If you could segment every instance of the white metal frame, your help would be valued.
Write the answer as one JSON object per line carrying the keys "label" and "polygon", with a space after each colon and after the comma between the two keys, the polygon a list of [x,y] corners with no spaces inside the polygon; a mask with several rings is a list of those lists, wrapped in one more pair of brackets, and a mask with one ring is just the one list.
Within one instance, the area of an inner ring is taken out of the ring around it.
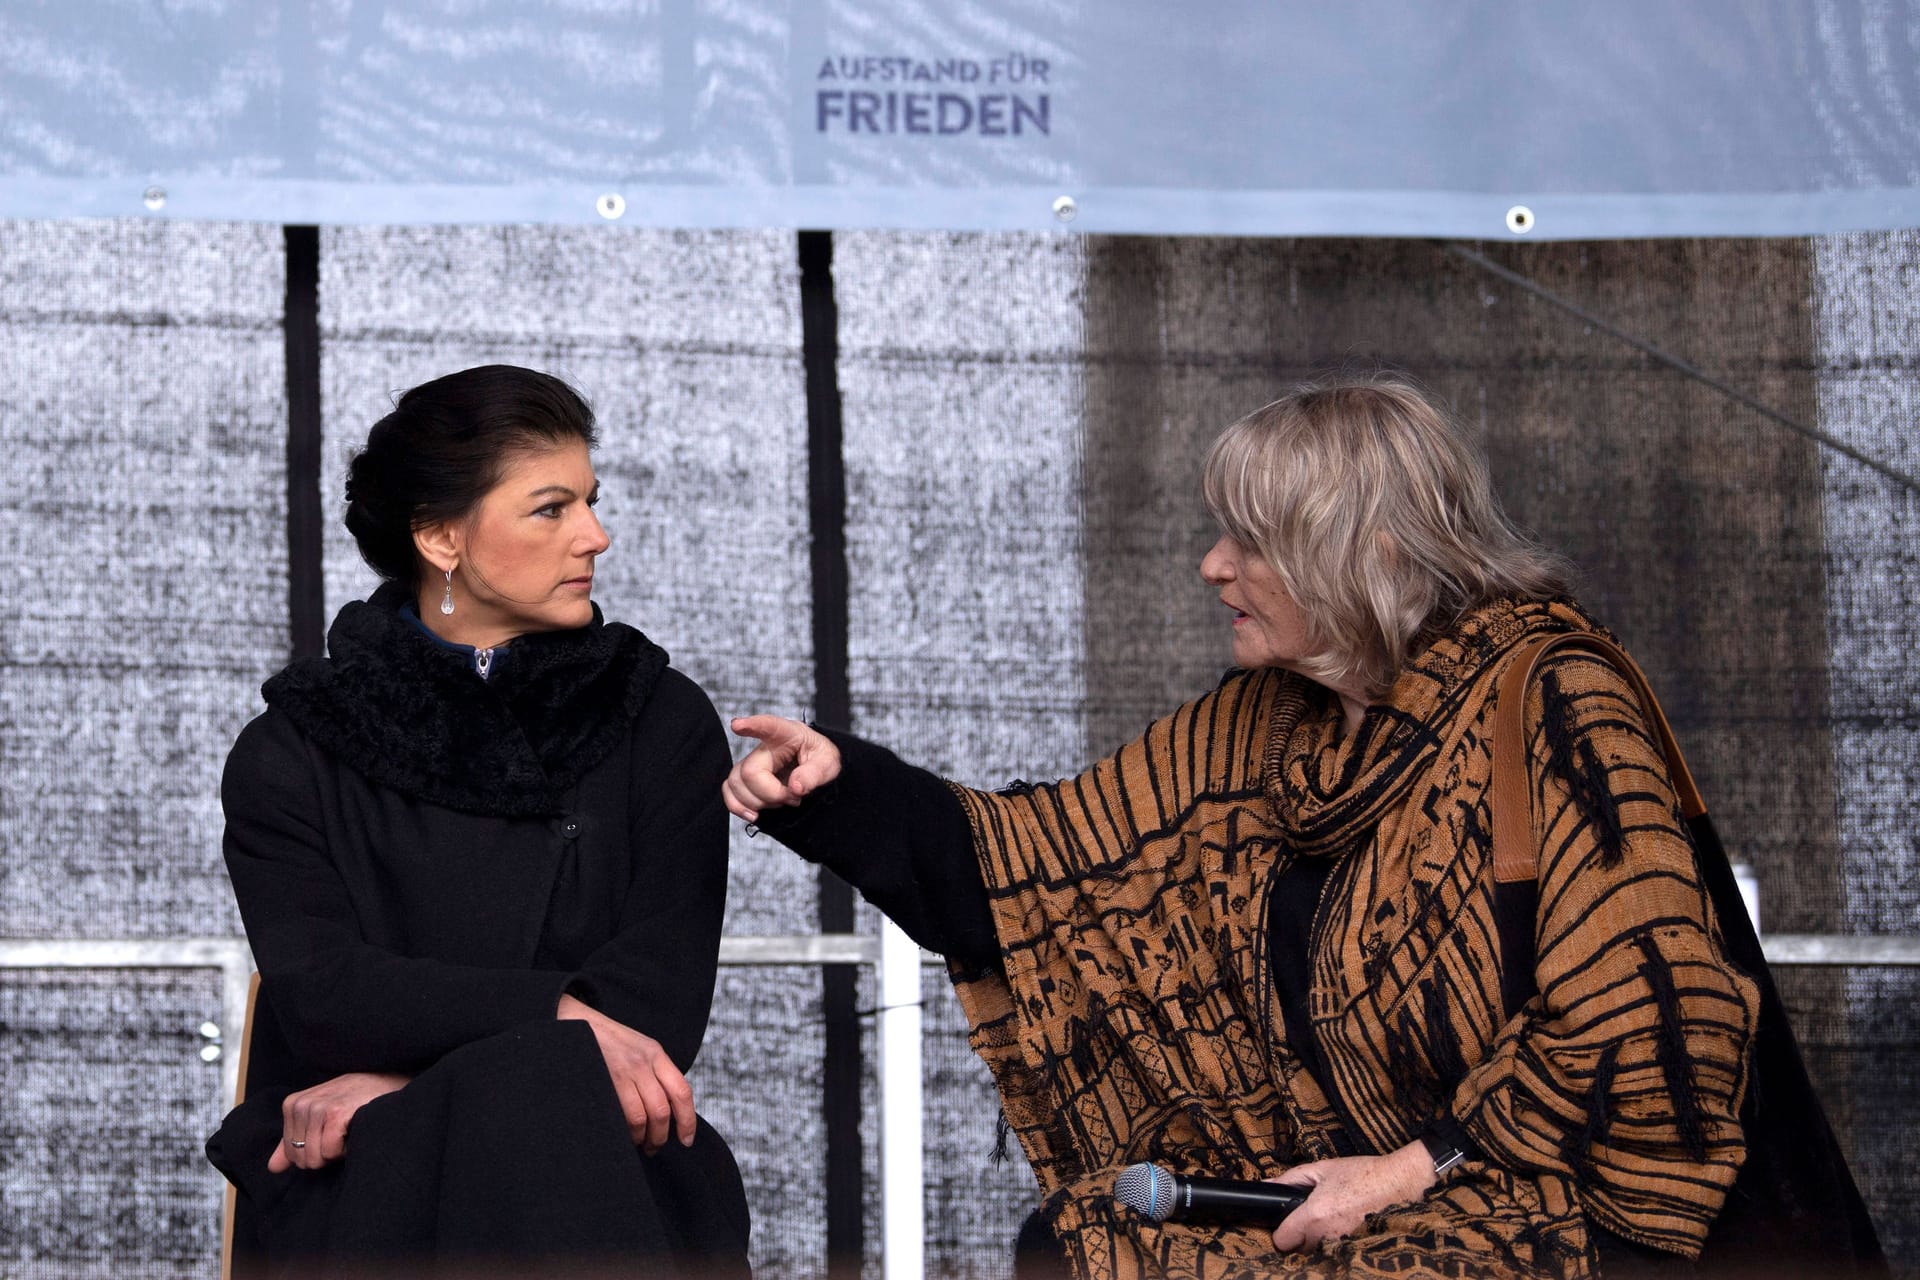
{"label": "white metal frame", "polygon": [[[921,978],[924,965],[940,963],[888,921],[879,935],[845,934],[722,937],[719,963],[731,966],[852,964],[878,967],[883,1250],[885,1280],[921,1280],[924,1263],[924,1176],[922,1141]],[[217,969],[222,973],[221,1039],[240,1034],[253,960],[244,938],[205,937],[156,939],[0,939],[0,969]],[[1769,963],[1787,966],[1920,966],[1920,935],[1773,935],[1762,938]],[[222,1054],[220,1106],[233,1096],[239,1057],[237,1044]]]}

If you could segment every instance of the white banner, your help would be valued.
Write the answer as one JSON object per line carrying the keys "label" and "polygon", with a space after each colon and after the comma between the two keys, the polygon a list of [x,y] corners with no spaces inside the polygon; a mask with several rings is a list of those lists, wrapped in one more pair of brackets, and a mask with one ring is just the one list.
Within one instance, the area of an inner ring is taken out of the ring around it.
{"label": "white banner", "polygon": [[1385,0],[1327,6],[1254,0],[1176,6],[1137,0],[618,0],[73,0],[0,9],[0,217],[140,216],[292,222],[445,223],[555,222],[700,227],[1034,229],[1177,234],[1596,237],[1794,234],[1920,225],[1920,0],[1698,0],[1526,5]]}

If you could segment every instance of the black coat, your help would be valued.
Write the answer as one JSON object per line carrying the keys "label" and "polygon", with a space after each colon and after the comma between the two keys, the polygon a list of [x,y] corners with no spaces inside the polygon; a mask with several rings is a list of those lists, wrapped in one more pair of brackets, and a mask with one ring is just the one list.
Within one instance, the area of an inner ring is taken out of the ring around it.
{"label": "black coat", "polygon": [[[702,1272],[745,1270],[746,1208],[737,1170],[720,1137],[704,1124],[693,1148],[644,1157],[634,1147],[590,1029],[554,1018],[563,992],[658,1040],[683,1071],[692,1065],[709,1017],[726,883],[726,823],[718,792],[730,758],[710,701],[636,630],[613,624],[520,638],[498,655],[491,682],[399,611],[407,596],[390,586],[341,612],[329,634],[329,658],[293,664],[264,687],[269,708],[240,734],[224,773],[225,857],[262,982],[246,1099],[209,1143],[209,1155],[243,1192],[239,1246],[253,1245],[271,1266],[287,1259],[620,1260],[673,1257]],[[355,1115],[346,1158],[320,1172],[266,1173],[286,1094],[348,1071],[410,1072],[413,1082]]]}

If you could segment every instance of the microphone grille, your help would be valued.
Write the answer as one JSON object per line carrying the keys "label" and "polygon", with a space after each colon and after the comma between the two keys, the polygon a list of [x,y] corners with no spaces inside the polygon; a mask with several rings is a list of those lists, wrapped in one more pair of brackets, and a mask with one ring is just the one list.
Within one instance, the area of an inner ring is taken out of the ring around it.
{"label": "microphone grille", "polygon": [[1128,1208],[1156,1222],[1163,1221],[1172,1213],[1174,1206],[1174,1181],[1171,1172],[1150,1163],[1137,1163],[1122,1170],[1115,1178],[1114,1197]]}

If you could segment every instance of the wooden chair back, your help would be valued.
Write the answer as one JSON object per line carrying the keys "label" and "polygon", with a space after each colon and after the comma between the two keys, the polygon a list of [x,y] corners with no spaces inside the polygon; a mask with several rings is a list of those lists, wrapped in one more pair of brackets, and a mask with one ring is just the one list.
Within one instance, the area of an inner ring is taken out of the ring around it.
{"label": "wooden chair back", "polygon": [[[239,1040],[237,1076],[233,1105],[238,1107],[245,1098],[255,1009],[261,976],[256,972],[251,977],[246,1001],[245,1012]],[[220,1280],[232,1280],[232,1251],[236,1209],[237,1188],[229,1181],[225,1187],[222,1235]]]}

